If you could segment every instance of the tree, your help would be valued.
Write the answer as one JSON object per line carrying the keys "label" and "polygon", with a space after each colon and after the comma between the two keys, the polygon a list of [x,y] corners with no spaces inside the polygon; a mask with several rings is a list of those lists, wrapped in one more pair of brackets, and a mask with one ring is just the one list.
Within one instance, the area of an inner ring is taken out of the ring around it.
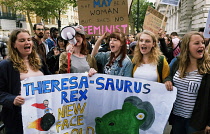
{"label": "tree", "polygon": [[44,20],[46,20],[52,17],[55,17],[58,21],[58,28],[60,32],[61,24],[61,14],[66,12],[69,6],[71,6],[75,7],[76,5],[76,0],[41,0],[39,1],[35,0],[31,0],[34,2],[35,8],[34,6],[34,11],[38,16],[43,17]]}
{"label": "tree", "polygon": [[[150,6],[154,8],[153,3],[151,2],[149,2],[145,0],[133,0],[131,7],[131,8],[129,16],[129,20],[131,28],[135,28],[135,30],[134,29],[131,29],[131,31],[132,35],[134,31],[136,30],[136,31],[137,33],[143,30],[143,25],[146,12],[148,6]],[[139,1],[139,5],[138,3]]]}
{"label": "tree", "polygon": [[32,31],[32,23],[30,17],[30,13],[34,13],[45,20],[50,19],[48,18],[55,17],[58,21],[58,27],[60,30],[60,15],[61,13],[65,13],[70,5],[75,6],[76,6],[76,0],[3,0],[5,1],[0,1],[0,4],[2,4],[6,6],[11,8],[14,12],[19,12],[25,14],[27,17]]}
{"label": "tree", "polygon": [[13,13],[18,13],[16,12],[20,13],[25,14],[28,19],[31,29],[32,29],[32,25],[30,17],[30,15],[29,15],[31,11],[32,7],[30,1],[24,0],[2,0],[1,2],[0,0],[0,4],[5,5],[5,6],[10,8],[11,9]]}

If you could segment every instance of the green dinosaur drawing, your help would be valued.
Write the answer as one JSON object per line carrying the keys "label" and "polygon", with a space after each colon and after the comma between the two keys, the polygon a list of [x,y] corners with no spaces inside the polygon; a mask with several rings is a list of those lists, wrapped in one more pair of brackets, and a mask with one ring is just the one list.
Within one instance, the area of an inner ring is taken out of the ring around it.
{"label": "green dinosaur drawing", "polygon": [[95,120],[96,124],[95,126],[96,134],[139,134],[139,129],[146,130],[150,128],[154,121],[155,117],[155,115],[153,107],[150,102],[141,102],[143,101],[139,98],[135,96],[131,96],[127,98],[126,98],[122,107],[122,109],[118,109],[110,112],[104,115],[102,118],[98,117]]}

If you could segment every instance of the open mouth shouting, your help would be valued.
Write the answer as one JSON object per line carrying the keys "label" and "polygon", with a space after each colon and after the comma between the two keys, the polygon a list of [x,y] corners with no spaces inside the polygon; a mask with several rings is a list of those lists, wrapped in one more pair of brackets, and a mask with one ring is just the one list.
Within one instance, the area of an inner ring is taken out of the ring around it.
{"label": "open mouth shouting", "polygon": [[198,49],[197,52],[199,55],[203,55],[204,53],[204,49],[202,48],[200,49]]}
{"label": "open mouth shouting", "polygon": [[31,50],[31,46],[24,46],[24,50],[29,51]]}
{"label": "open mouth shouting", "polygon": [[111,45],[110,48],[113,49],[116,47],[113,45]]}
{"label": "open mouth shouting", "polygon": [[141,47],[142,50],[147,50],[147,47]]}
{"label": "open mouth shouting", "polygon": [[141,47],[140,48],[142,53],[144,53],[148,51],[148,47],[144,46],[143,46]]}

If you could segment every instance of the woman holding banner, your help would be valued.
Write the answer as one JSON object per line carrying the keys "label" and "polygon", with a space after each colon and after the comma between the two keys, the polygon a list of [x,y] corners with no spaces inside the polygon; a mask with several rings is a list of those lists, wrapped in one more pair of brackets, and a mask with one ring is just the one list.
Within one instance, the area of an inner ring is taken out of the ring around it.
{"label": "woman holding banner", "polygon": [[162,54],[157,43],[157,39],[154,33],[145,30],[137,35],[137,44],[134,51],[134,56],[132,60],[132,61],[135,65],[133,71],[133,77],[157,82],[162,82],[169,74],[169,66],[167,62],[165,57]]}
{"label": "woman holding banner", "polygon": [[50,73],[47,67],[44,62],[42,62],[36,51],[32,41],[32,39],[29,33],[29,31],[22,29],[15,29],[11,34],[8,45],[8,59],[4,60],[0,62],[0,104],[3,105],[2,112],[2,120],[5,126],[6,132],[6,134],[23,134],[22,118],[21,111],[21,105],[24,104],[25,100],[21,95],[21,83],[20,81],[33,76],[39,76],[47,74],[51,74]]}
{"label": "woman holding banner", "polygon": [[[131,77],[132,75],[132,71],[133,65],[130,59],[127,55],[127,48],[125,35],[121,32],[114,32],[109,35],[110,34],[106,32],[101,36],[98,39],[91,54],[93,57],[94,55],[97,61],[97,62],[103,66],[104,70],[103,69],[104,74],[116,75],[123,76]],[[98,50],[102,40],[105,38],[107,38],[108,34],[110,39],[109,43],[110,49],[112,51],[104,52],[98,52]]]}
{"label": "woman holding banner", "polygon": [[172,126],[172,130],[173,134],[191,134],[197,131],[205,130],[205,134],[206,133],[210,134],[210,82],[209,84],[210,78],[210,60],[208,54],[205,50],[205,46],[204,39],[203,35],[197,32],[189,32],[183,37],[182,42],[182,47],[180,55],[177,59],[173,65],[171,70],[174,70],[170,74],[164,81],[167,89],[172,90],[174,85],[177,89],[177,95],[169,121]]}

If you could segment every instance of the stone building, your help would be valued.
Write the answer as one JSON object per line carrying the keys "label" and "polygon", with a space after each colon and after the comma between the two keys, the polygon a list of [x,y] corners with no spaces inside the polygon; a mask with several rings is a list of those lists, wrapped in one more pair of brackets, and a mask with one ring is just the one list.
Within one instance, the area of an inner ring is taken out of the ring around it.
{"label": "stone building", "polygon": [[[5,5],[0,5],[0,35],[7,36],[13,29],[20,28],[24,28],[29,30],[30,32],[30,26],[27,18],[26,15],[14,12],[8,7],[4,6]],[[70,25],[75,24],[79,22],[78,15],[78,9],[79,8],[70,6],[66,13],[65,14],[61,14],[61,28]],[[36,23],[44,23],[45,25],[46,26],[50,28],[51,27],[58,27],[57,19],[55,18],[51,18],[46,21],[45,21],[40,17],[35,14],[31,13],[30,16],[32,23],[32,25]]]}
{"label": "stone building", "polygon": [[166,14],[166,17],[168,17],[167,25],[165,30],[167,31],[167,34],[171,34],[170,33],[175,31],[176,32],[180,35],[184,35],[186,33],[190,31],[198,31],[199,28],[204,27],[205,27],[208,15],[208,11],[210,10],[210,0],[180,0],[179,6],[173,6],[169,5],[167,11],[167,5],[163,4],[160,3],[160,0],[156,0],[155,5],[157,10],[163,14]]}

